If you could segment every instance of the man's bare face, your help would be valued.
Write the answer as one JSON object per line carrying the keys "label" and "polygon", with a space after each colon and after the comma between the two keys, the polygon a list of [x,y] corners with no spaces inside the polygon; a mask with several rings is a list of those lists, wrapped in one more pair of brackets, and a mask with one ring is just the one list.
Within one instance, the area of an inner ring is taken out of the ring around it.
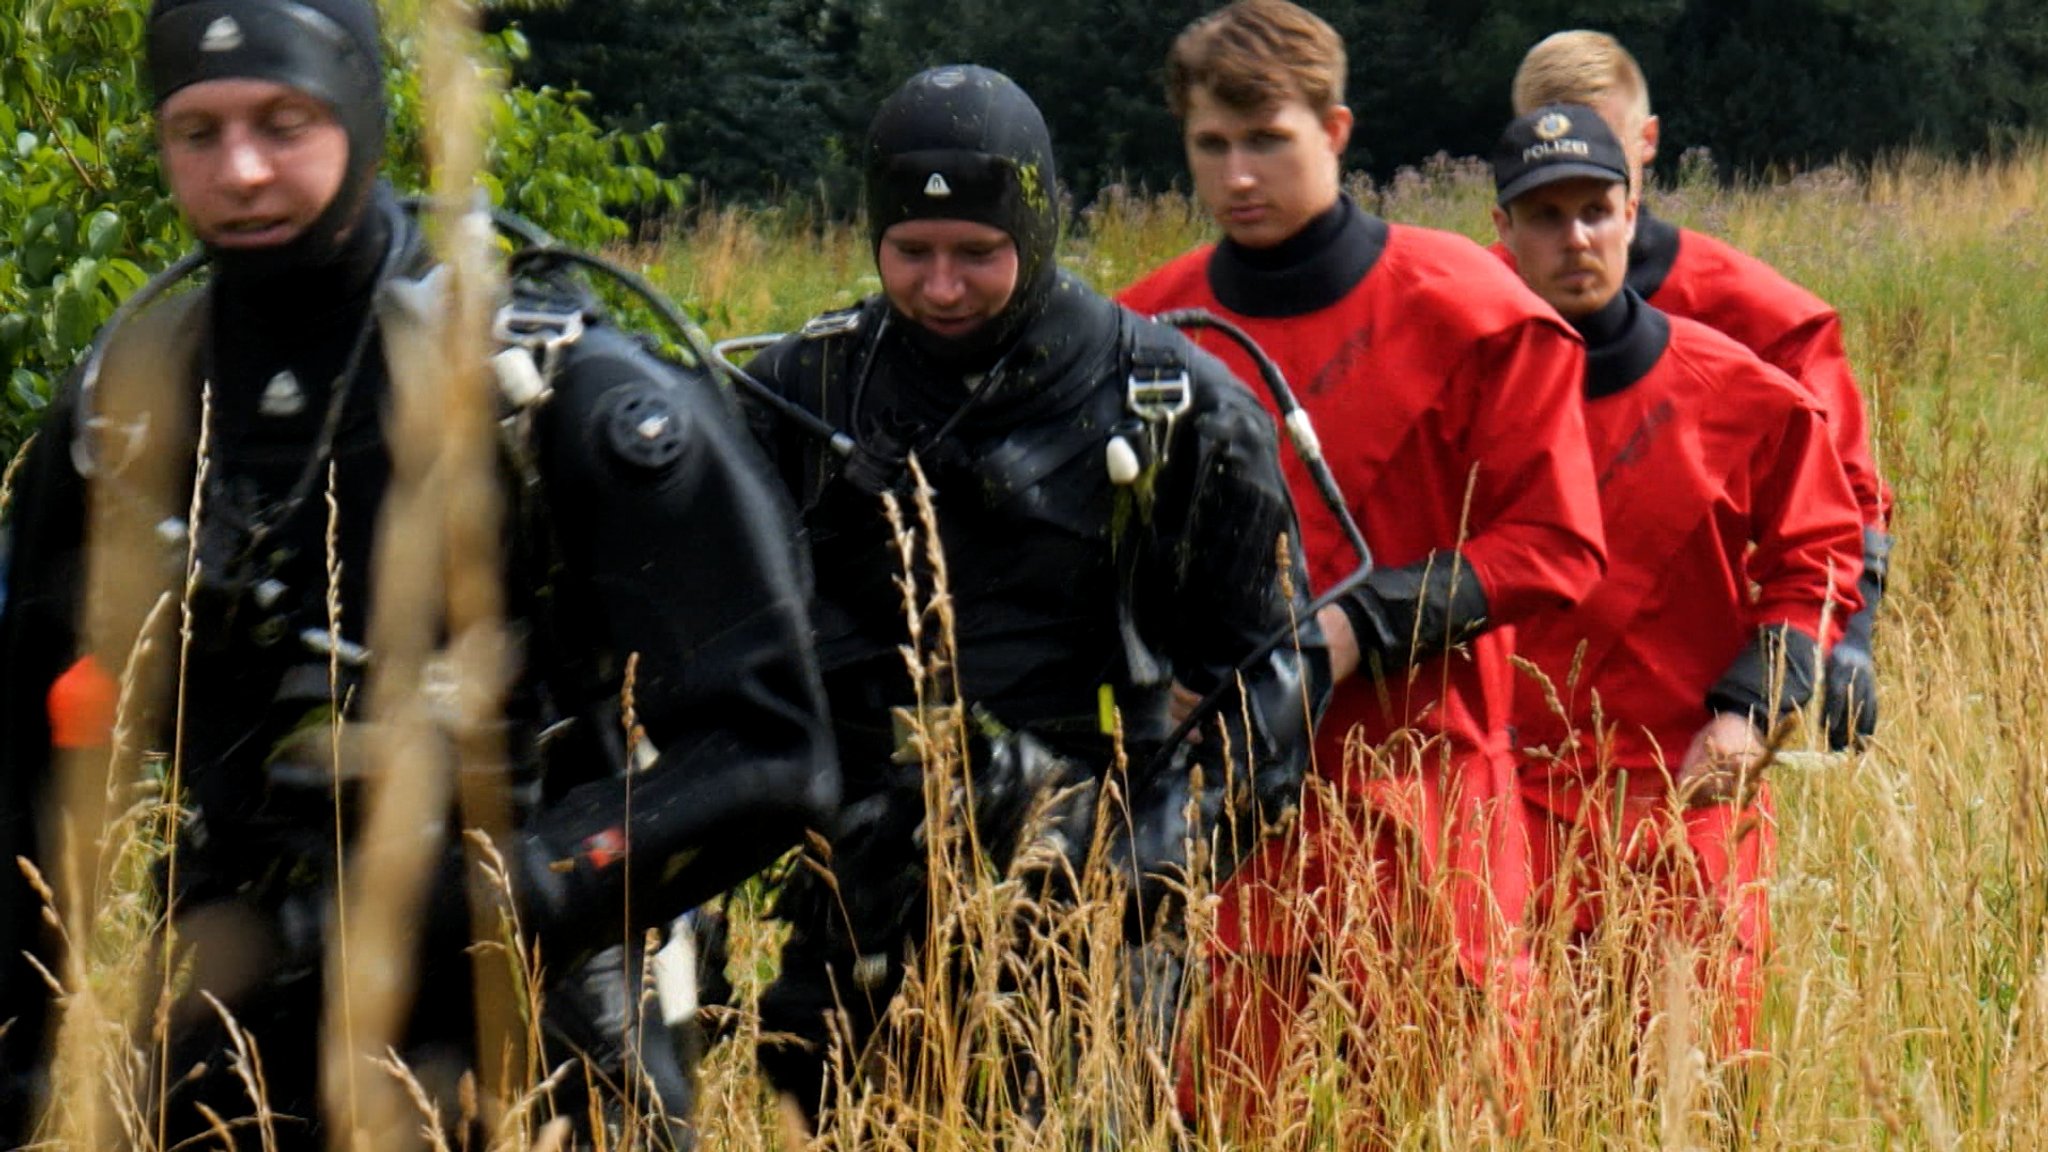
{"label": "man's bare face", "polygon": [[1592,314],[1607,304],[1624,286],[1628,265],[1628,246],[1634,234],[1635,206],[1622,183],[1581,176],[1543,185],[1522,194],[1504,208],[1495,208],[1494,217],[1500,239],[1514,257],[1519,274],[1533,290],[1568,320]]}
{"label": "man's bare face", "polygon": [[1339,194],[1339,158],[1349,139],[1351,112],[1340,105],[1319,116],[1305,100],[1295,96],[1255,113],[1238,110],[1217,100],[1205,87],[1191,89],[1184,124],[1184,145],[1198,197],[1225,233],[1236,243],[1252,248],[1269,248],[1289,238],[1336,202]]}

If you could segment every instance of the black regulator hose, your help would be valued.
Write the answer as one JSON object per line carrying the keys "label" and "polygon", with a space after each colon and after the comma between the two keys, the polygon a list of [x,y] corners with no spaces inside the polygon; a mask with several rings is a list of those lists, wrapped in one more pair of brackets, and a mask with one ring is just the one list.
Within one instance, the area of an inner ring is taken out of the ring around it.
{"label": "black regulator hose", "polygon": [[834,452],[842,458],[851,456],[857,446],[854,438],[821,417],[782,396],[731,359],[729,353],[736,351],[757,351],[783,339],[785,334],[773,334],[735,338],[718,342],[711,347],[710,362],[733,382],[811,435],[825,441]]}
{"label": "black regulator hose", "polygon": [[1202,697],[1166,737],[1146,765],[1146,776],[1167,767],[1174,753],[1195,729],[1214,715],[1236,687],[1240,677],[1250,673],[1273,653],[1294,640],[1305,623],[1314,621],[1322,609],[1339,601],[1370,573],[1370,565],[1360,568],[1306,605],[1303,620],[1297,620],[1271,634],[1251,650],[1215,688]]}
{"label": "black regulator hose", "polygon": [[[542,227],[511,212],[494,207],[490,211],[490,218],[495,228],[507,236],[532,249],[554,248],[558,246],[558,241]],[[424,204],[424,197],[410,197],[403,201],[409,210],[417,213]]]}
{"label": "black regulator hose", "polygon": [[780,395],[735,364],[692,323],[671,301],[643,277],[599,256],[556,244],[544,231],[514,216],[493,214],[497,225],[529,245],[512,256],[507,266],[513,275],[531,264],[551,262],[570,263],[601,272],[639,297],[666,323],[700,363],[728,378],[734,385],[826,441],[843,456],[850,452],[853,441],[828,423]]}
{"label": "black regulator hose", "polygon": [[509,274],[516,276],[523,268],[536,263],[558,262],[580,265],[603,273],[641,298],[675,333],[682,344],[702,363],[708,366],[712,363],[709,344],[693,323],[670,301],[641,276],[601,257],[574,249],[550,243],[530,246],[513,254],[508,263]]}
{"label": "black regulator hose", "polygon": [[[1312,622],[1322,609],[1340,600],[1374,570],[1371,550],[1330,469],[1314,427],[1276,364],[1248,334],[1232,323],[1202,309],[1179,309],[1156,314],[1154,320],[1183,330],[1199,328],[1216,331],[1240,346],[1254,363],[1281,416],[1281,421],[1295,450],[1312,477],[1324,501],[1358,555],[1359,565],[1350,575],[1306,605],[1306,618]],[[1200,700],[1166,738],[1147,766],[1148,773],[1162,769],[1189,735],[1216,712],[1236,688],[1239,677],[1249,673],[1275,651],[1293,640],[1304,621],[1297,620],[1262,641],[1212,690]]]}
{"label": "black regulator hose", "polygon": [[1361,573],[1370,571],[1372,564],[1371,551],[1331,472],[1314,427],[1278,368],[1253,339],[1239,327],[1202,309],[1179,309],[1156,314],[1154,320],[1181,329],[1204,328],[1216,331],[1238,344],[1253,361],[1280,414],[1282,424],[1324,500],[1359,557]]}

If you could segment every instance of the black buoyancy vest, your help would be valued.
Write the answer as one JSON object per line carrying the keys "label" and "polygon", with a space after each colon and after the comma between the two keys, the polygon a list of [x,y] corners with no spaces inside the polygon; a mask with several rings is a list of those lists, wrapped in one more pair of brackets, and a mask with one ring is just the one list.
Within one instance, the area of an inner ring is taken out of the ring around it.
{"label": "black buoyancy vest", "polygon": [[[883,302],[873,300],[839,324],[824,323],[798,353],[797,402],[843,429],[868,421],[861,435],[887,455],[914,454],[934,492],[932,504],[944,555],[962,696],[1014,723],[1095,728],[1102,691],[1158,690],[1161,673],[1147,651],[1132,652],[1131,584],[1151,533],[1154,500],[1149,475],[1133,486],[1116,484],[1104,464],[1111,435],[1129,430],[1126,387],[1135,361],[1185,358],[1171,334],[1134,320],[1108,301],[1082,292],[1046,318],[1074,345],[1045,356],[1059,365],[1051,374],[1019,369],[1015,393],[996,380],[988,410],[969,414],[936,438],[929,382],[909,377],[919,367],[914,354],[890,354]],[[819,594],[815,612],[821,661],[839,722],[867,728],[883,724],[886,708],[914,700],[901,652],[911,633],[901,586],[902,553],[881,501],[816,452],[783,453],[785,477],[801,500]],[[907,483],[898,487],[903,519],[916,528],[917,511]],[[933,591],[929,569],[920,569],[921,597]],[[892,394],[914,388],[923,393],[891,405]]]}

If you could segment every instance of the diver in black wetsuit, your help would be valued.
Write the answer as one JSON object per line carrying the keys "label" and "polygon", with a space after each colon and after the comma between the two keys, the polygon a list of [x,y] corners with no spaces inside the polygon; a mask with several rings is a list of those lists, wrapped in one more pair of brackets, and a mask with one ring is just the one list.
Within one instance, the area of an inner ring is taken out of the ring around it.
{"label": "diver in black wetsuit", "polygon": [[[775,392],[845,433],[851,455],[764,408],[756,424],[801,510],[814,571],[820,660],[847,782],[847,804],[830,837],[836,886],[801,872],[784,891],[780,908],[795,929],[762,1007],[763,1027],[810,1043],[761,1049],[763,1069],[814,1115],[822,1105],[828,1015],[844,1007],[854,1044],[864,1043],[903,976],[904,947],[924,934],[925,807],[919,766],[891,715],[917,702],[901,650],[907,636],[897,554],[880,495],[908,492],[907,458],[914,455],[936,491],[937,527],[948,567],[960,697],[976,719],[972,756],[980,841],[1001,867],[1037,792],[1099,777],[1113,761],[1106,706],[1114,703],[1135,774],[1152,762],[1178,718],[1173,699],[1211,692],[1248,660],[1242,691],[1217,711],[1232,720],[1244,804],[1208,817],[1224,824],[1295,803],[1306,762],[1309,727],[1301,652],[1293,641],[1262,653],[1261,642],[1303,616],[1282,578],[1279,539],[1296,540],[1293,511],[1278,461],[1273,423],[1223,366],[1172,331],[1123,309],[1058,268],[1059,211],[1049,135],[1037,108],[1011,80],[982,67],[939,67],[911,78],[875,115],[866,146],[869,222],[884,293],[843,311],[824,314],[757,356],[747,368]],[[1224,780],[1222,740],[1205,739],[1147,780],[1134,780],[1135,841],[1116,849],[1136,880],[1171,870],[1181,855],[1186,755],[1207,759],[1209,782]],[[1161,885],[1139,882],[1148,920]],[[1069,829],[1066,847],[1085,849],[1086,829]]]}
{"label": "diver in black wetsuit", "polygon": [[[169,589],[182,589],[188,542],[198,559],[179,720],[186,808],[172,902],[180,924],[234,924],[255,979],[213,983],[202,929],[179,932],[200,954],[175,1020],[167,1120],[172,1141],[208,1130],[199,1103],[232,1122],[251,1113],[212,1012],[186,1010],[202,991],[217,994],[259,1043],[279,1141],[286,1147],[326,1147],[318,1106],[325,943],[332,929],[336,771],[301,740],[334,700],[350,701],[378,654],[366,647],[376,523],[392,474],[385,428],[397,365],[384,297],[431,271],[419,230],[378,175],[386,120],[376,12],[369,0],[158,0],[148,23],[149,66],[170,188],[206,249],[203,286],[162,296],[102,334],[89,368],[56,396],[16,483],[7,599],[0,614],[0,985],[0,1145],[28,1136],[40,1105],[56,1011],[25,951],[63,972],[14,857],[48,861],[53,767],[70,750],[106,757],[107,718],[95,716],[142,623],[100,620],[105,569],[91,554],[103,533],[131,530],[158,541]],[[524,413],[523,467],[503,466],[512,518],[504,555],[507,620],[520,641],[504,736],[513,758],[514,869],[521,916],[557,977],[543,1026],[552,1040],[598,1053],[607,1073],[644,1072],[687,1136],[688,1068],[672,1047],[636,1039],[638,958],[590,959],[742,880],[828,820],[839,794],[788,507],[744,424],[705,370],[660,359],[560,290],[567,284],[514,286],[553,302],[580,333],[543,366],[548,399]],[[460,868],[446,869],[420,946],[418,993],[400,1053],[431,1086],[435,1068],[473,1069],[476,1029]],[[633,702],[653,753],[628,790],[617,703],[629,658],[636,657]],[[210,397],[203,482],[193,469],[203,384]],[[338,641],[328,633],[329,560],[338,570]],[[172,695],[136,707],[168,732]],[[135,482],[146,473],[169,479],[169,499]],[[196,483],[204,512],[186,523]]]}

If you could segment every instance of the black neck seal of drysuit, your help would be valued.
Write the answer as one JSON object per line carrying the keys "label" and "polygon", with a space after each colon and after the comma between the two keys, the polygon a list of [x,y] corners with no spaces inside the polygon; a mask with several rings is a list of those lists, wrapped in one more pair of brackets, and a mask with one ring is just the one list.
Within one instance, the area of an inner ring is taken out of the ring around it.
{"label": "black neck seal of drysuit", "polygon": [[1370,273],[1385,250],[1391,232],[1385,221],[1364,211],[1347,195],[1341,194],[1336,202],[1290,237],[1268,248],[1250,248],[1225,237],[1216,245],[1206,270],[1209,284],[1219,303],[1232,311],[1255,318],[1282,318],[1300,316],[1335,306]]}
{"label": "black neck seal of drysuit", "polygon": [[386,122],[378,17],[371,0],[155,0],[147,36],[149,80],[156,108],[186,86],[212,80],[243,79],[272,81],[302,91],[328,105],[347,134],[348,160],[341,186],[320,216],[301,233],[281,246],[257,250],[212,250],[213,265],[225,274],[258,277],[328,264],[345,255],[347,238],[364,216],[384,149]]}
{"label": "black neck seal of drysuit", "polygon": [[1019,261],[1017,288],[1001,313],[972,333],[957,339],[941,338],[912,324],[905,324],[910,339],[927,355],[955,367],[984,368],[1008,349],[1043,309],[1055,285],[1060,221],[1050,135],[1039,109],[1016,83],[999,73],[976,65],[933,68],[914,76],[885,101],[871,122],[866,149],[867,198],[872,243],[878,256],[883,235],[898,222],[928,219],[964,220],[996,227],[1014,239]]}
{"label": "black neck seal of drysuit", "polygon": [[1585,342],[1587,362],[1585,397],[1593,401],[1621,392],[1649,374],[1662,357],[1670,341],[1670,324],[1667,315],[1646,304],[1633,290],[1624,286],[1600,309],[1570,321]]}

